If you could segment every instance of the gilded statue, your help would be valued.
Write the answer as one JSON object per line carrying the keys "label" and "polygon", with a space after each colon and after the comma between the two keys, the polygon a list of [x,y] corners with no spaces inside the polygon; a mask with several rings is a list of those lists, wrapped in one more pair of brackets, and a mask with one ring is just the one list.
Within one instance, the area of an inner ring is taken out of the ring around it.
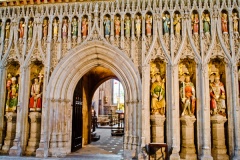
{"label": "gilded statue", "polygon": [[139,15],[137,15],[135,21],[135,28],[136,36],[139,37],[140,37],[141,33],[141,20]]}
{"label": "gilded statue", "polygon": [[233,21],[233,31],[236,33],[238,33],[238,24],[239,26],[238,22],[239,20],[237,12],[236,12],[234,13],[233,14],[233,19],[232,17]]}
{"label": "gilded statue", "polygon": [[7,22],[5,28],[5,39],[9,39],[10,35],[10,22]]}
{"label": "gilded statue", "polygon": [[179,14],[178,13],[176,14],[175,15],[173,23],[174,25],[175,34],[180,34],[181,30],[181,18]]}
{"label": "gilded statue", "polygon": [[220,77],[217,73],[214,78],[214,82],[210,83],[210,96],[211,98],[210,103],[211,111],[211,115],[219,114],[225,116],[226,116],[225,110],[226,108],[225,101],[226,97],[225,93],[224,84],[220,81]]}
{"label": "gilded statue", "polygon": [[44,19],[43,24],[42,28],[43,26],[43,38],[46,39],[48,34],[48,20],[46,19]]}
{"label": "gilded statue", "polygon": [[58,20],[55,18],[53,22],[53,36],[55,39],[58,35]]}
{"label": "gilded statue", "polygon": [[158,114],[165,115],[165,86],[164,81],[161,77],[159,73],[156,73],[154,79],[155,77],[155,80],[152,85],[151,88],[151,114]]}
{"label": "gilded statue", "polygon": [[195,109],[195,100],[196,102],[195,93],[195,89],[194,85],[190,80],[190,76],[188,75],[185,76],[185,81],[182,82],[180,88],[180,95],[182,106],[182,114],[181,114],[182,116],[187,115],[191,116],[194,115]]}

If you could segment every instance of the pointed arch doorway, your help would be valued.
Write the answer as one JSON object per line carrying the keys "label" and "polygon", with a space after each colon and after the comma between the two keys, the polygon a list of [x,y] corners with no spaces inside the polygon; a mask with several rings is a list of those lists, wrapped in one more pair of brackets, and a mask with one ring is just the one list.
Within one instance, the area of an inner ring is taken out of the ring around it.
{"label": "pointed arch doorway", "polygon": [[[72,139],[72,111],[74,91],[80,79],[83,79],[83,86],[87,86],[96,87],[103,82],[100,80],[97,81],[99,84],[93,85],[86,80],[86,76],[88,72],[97,67],[102,67],[111,71],[119,80],[122,84],[125,92],[125,108],[127,109],[125,112],[124,150],[129,150],[132,154],[130,155],[136,156],[140,150],[141,143],[140,139],[142,134],[141,127],[141,94],[142,96],[140,74],[129,57],[123,52],[110,44],[98,41],[93,41],[91,42],[85,43],[72,49],[59,63],[54,70],[51,76],[48,86],[47,105],[50,106],[46,108],[45,113],[46,118],[45,123],[46,126],[43,131],[49,133],[48,135],[43,137],[42,141],[47,141],[50,143],[49,152],[50,156],[54,151],[60,152],[71,153]],[[92,94],[90,93],[83,94],[83,103],[90,104],[91,102],[90,98],[84,97]],[[89,125],[89,115],[85,114],[88,118],[83,116],[83,130],[85,125]],[[83,143],[88,143],[88,136],[86,136]],[[95,89],[87,90],[83,87],[83,90],[89,92]],[[87,112],[83,106],[82,112]],[[64,149],[55,149],[60,146]],[[83,137],[86,135],[83,131]]]}

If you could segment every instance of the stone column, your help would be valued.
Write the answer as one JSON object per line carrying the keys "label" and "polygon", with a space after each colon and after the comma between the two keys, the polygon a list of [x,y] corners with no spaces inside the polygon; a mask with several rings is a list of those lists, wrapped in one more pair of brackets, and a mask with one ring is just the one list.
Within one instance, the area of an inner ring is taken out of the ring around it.
{"label": "stone column", "polygon": [[6,112],[5,118],[6,116],[7,120],[7,127],[6,136],[4,140],[4,144],[2,148],[2,153],[8,153],[8,152],[10,148],[11,146],[12,148],[14,137],[15,137],[16,129],[16,120],[17,114],[14,112]]}
{"label": "stone column", "polygon": [[186,159],[197,160],[196,149],[195,150],[194,137],[194,123],[196,120],[195,116],[183,116],[180,118],[181,124],[182,135],[181,139],[182,141],[181,147],[181,151],[180,156],[182,159]]}
{"label": "stone column", "polygon": [[28,140],[28,143],[25,154],[28,155],[35,155],[36,153],[36,149],[38,148],[40,140],[41,126],[41,113],[39,112],[30,112],[29,116],[30,120],[30,136]]}
{"label": "stone column", "polygon": [[228,160],[229,158],[230,157],[226,154],[227,152],[227,151],[225,143],[225,139],[224,124],[227,120],[226,117],[225,117],[221,115],[215,115],[211,117],[211,121],[212,127],[211,126],[212,132],[212,143],[213,141],[212,148],[212,155],[214,159]]}
{"label": "stone column", "polygon": [[152,142],[163,143],[164,143],[164,122],[166,118],[164,117],[166,116],[160,115],[152,115],[150,116],[151,122],[152,138]]}

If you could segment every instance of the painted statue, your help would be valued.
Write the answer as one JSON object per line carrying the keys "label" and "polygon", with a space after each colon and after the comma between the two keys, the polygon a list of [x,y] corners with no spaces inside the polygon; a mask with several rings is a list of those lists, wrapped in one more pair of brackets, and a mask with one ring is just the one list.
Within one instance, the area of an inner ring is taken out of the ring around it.
{"label": "painted statue", "polygon": [[116,16],[116,18],[114,22],[115,28],[115,36],[118,37],[120,36],[121,28],[121,22],[118,16]]}
{"label": "painted statue", "polygon": [[152,85],[151,88],[151,114],[158,114],[165,115],[165,89],[164,82],[161,78],[160,74],[156,74],[155,76],[155,80]]}
{"label": "painted statue", "polygon": [[7,22],[5,28],[5,39],[9,39],[10,35],[10,22]]}
{"label": "painted statue", "polygon": [[34,21],[30,20],[28,26],[28,39],[32,39],[33,35],[33,22]]}
{"label": "painted statue", "polygon": [[125,29],[124,27],[125,33],[125,37],[129,38],[130,37],[131,29],[131,21],[129,17],[130,16],[126,16],[125,21]]}
{"label": "painted statue", "polygon": [[238,15],[235,11],[235,13],[233,13],[233,19],[232,17],[233,21],[233,31],[236,33],[238,33],[238,24],[239,26],[238,22],[239,20]]}
{"label": "painted statue", "polygon": [[203,29],[204,33],[209,33],[210,31],[210,24],[211,26],[210,18],[208,13],[204,14],[203,15]]}
{"label": "painted statue", "polygon": [[141,33],[141,20],[139,15],[137,15],[135,21],[135,28],[136,36],[139,37],[140,37]]}
{"label": "painted statue", "polygon": [[224,33],[228,33],[228,25],[227,14],[225,13],[223,13],[221,18],[222,26],[222,32]]}
{"label": "painted statue", "polygon": [[72,36],[73,38],[77,37],[78,33],[78,25],[77,18],[74,17],[73,19],[72,26]]}
{"label": "painted statue", "polygon": [[151,15],[147,15],[146,20],[146,32],[147,36],[151,36],[152,32],[152,16]]}
{"label": "painted statue", "polygon": [[58,35],[58,20],[55,18],[53,22],[53,37],[55,37],[55,39]]}
{"label": "painted statue", "polygon": [[190,116],[194,115],[195,109],[195,100],[196,102],[195,93],[195,89],[194,85],[190,80],[190,76],[188,75],[186,76],[185,77],[185,81],[181,83],[180,91],[180,95],[182,104],[182,114],[181,114],[182,116],[186,115],[190,115]]}
{"label": "painted statue", "polygon": [[88,25],[87,18],[84,17],[82,21],[82,32],[81,30],[82,34],[82,36],[84,39],[87,35],[88,31]]}
{"label": "painted statue", "polygon": [[12,112],[16,111],[17,106],[18,102],[18,91],[19,87],[17,83],[16,82],[17,78],[16,80],[16,77],[12,77],[10,80],[10,77],[7,81],[7,94],[6,107],[6,111],[8,112]]}
{"label": "painted statue", "polygon": [[46,39],[48,34],[48,20],[46,19],[44,19],[43,24],[42,28],[43,26],[43,38]]}
{"label": "painted statue", "polygon": [[163,28],[164,34],[169,34],[170,30],[170,15],[169,14],[165,14],[163,17]]}
{"label": "painted statue", "polygon": [[175,34],[180,34],[181,30],[181,18],[179,14],[178,13],[176,14],[175,15],[173,23],[174,25]]}
{"label": "painted statue", "polygon": [[68,34],[68,19],[66,18],[64,18],[63,22],[62,31],[62,35],[63,39],[66,39]]}
{"label": "painted statue", "polygon": [[199,28],[199,21],[198,14],[193,14],[192,17],[192,26],[193,34],[198,34]]}
{"label": "painted statue", "polygon": [[29,104],[30,111],[41,111],[42,105],[42,89],[41,76],[38,77],[40,78],[36,78],[35,77],[34,82],[31,87],[31,95],[30,99]]}
{"label": "painted statue", "polygon": [[210,103],[211,111],[211,115],[220,114],[224,116],[226,115],[225,110],[226,109],[225,100],[226,99],[224,86],[222,82],[220,82],[220,76],[218,75],[216,75],[214,79],[214,82],[210,83],[210,96],[211,98]]}
{"label": "painted statue", "polygon": [[23,20],[20,20],[19,29],[18,28],[19,34],[19,38],[23,38],[24,34],[24,30],[25,24]]}
{"label": "painted statue", "polygon": [[105,29],[104,27],[105,31],[105,33],[104,33],[106,37],[110,36],[111,22],[109,18],[109,17],[106,16],[104,22]]}

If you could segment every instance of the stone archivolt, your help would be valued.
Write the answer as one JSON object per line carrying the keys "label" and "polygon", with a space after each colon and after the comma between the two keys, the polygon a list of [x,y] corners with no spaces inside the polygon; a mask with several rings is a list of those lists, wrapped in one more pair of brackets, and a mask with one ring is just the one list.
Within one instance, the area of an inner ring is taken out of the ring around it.
{"label": "stone archivolt", "polygon": [[[142,73],[141,78],[141,86],[144,93],[148,93],[150,87],[149,66],[150,61],[159,58],[166,63],[166,95],[166,101],[169,106],[166,107],[167,114],[166,119],[168,130],[167,132],[169,136],[166,141],[169,147],[173,149],[172,153],[172,157],[179,157],[180,146],[179,121],[179,103],[175,99],[179,98],[177,69],[180,60],[186,58],[193,59],[197,63],[196,76],[196,88],[199,101],[197,105],[200,109],[198,110],[197,119],[204,119],[202,123],[198,128],[198,134],[204,136],[198,139],[199,156],[206,158],[210,156],[210,131],[209,102],[208,85],[209,81],[208,72],[208,64],[212,59],[217,57],[226,62],[226,74],[230,75],[226,81],[228,98],[229,112],[228,120],[231,122],[228,123],[229,133],[235,133],[229,136],[229,148],[228,151],[230,156],[239,158],[240,151],[238,147],[240,139],[237,135],[239,128],[237,120],[239,116],[238,109],[239,103],[237,98],[238,92],[234,86],[238,86],[237,63],[239,62],[240,50],[239,28],[236,31],[236,20],[239,26],[240,2],[236,0],[232,0],[214,1],[210,0],[200,1],[195,0],[189,1],[174,1],[162,0],[158,1],[142,0],[126,1],[122,0],[98,2],[79,2],[67,3],[60,1],[29,1],[22,1],[23,5],[18,1],[2,2],[3,7],[0,7],[0,86],[0,92],[5,94],[5,75],[7,65],[12,61],[19,62],[21,70],[21,78],[27,78],[22,75],[29,73],[25,72],[31,63],[37,60],[42,62],[44,67],[44,79],[45,87],[47,87],[49,81],[55,73],[55,69],[61,65],[61,61],[71,56],[79,46],[87,48],[90,47],[91,42],[96,42],[110,46],[120,53],[124,53],[135,67],[138,73]],[[149,127],[150,113],[150,99],[143,97],[148,95],[142,96],[142,105],[137,106],[149,111],[138,115],[147,121],[142,126],[139,134],[135,133],[131,135],[130,131],[126,133],[128,141],[124,144],[125,149],[132,145],[133,140],[138,154],[140,151],[140,145],[150,142],[150,131]],[[198,15],[198,31],[193,31],[192,20],[193,22],[192,14]],[[114,22],[117,16],[120,21],[120,31],[116,34],[114,27]],[[227,14],[227,32],[222,27],[223,12]],[[65,39],[62,32],[65,17],[67,20],[68,25],[67,34]],[[72,36],[74,16],[77,18],[77,35]],[[203,19],[209,13],[210,25],[209,31],[204,24]],[[25,23],[23,37],[20,37],[19,30],[21,20]],[[136,16],[140,17],[141,32],[136,31]],[[88,31],[86,35],[83,35],[83,19],[86,18]],[[175,28],[174,23],[176,14],[179,14],[179,18],[180,28]],[[110,27],[107,31],[104,22],[106,15],[110,21]],[[169,14],[169,23],[165,26],[162,16]],[[58,20],[57,25],[58,31],[55,35],[53,26],[55,18]],[[151,33],[146,27],[146,22],[150,16],[152,22],[147,24],[151,26]],[[130,18],[130,29],[126,30],[126,16]],[[56,135],[51,137],[51,146],[56,145]],[[1,94],[0,99],[1,106],[4,106],[5,97]],[[32,21],[32,36],[29,32],[31,19]],[[63,103],[64,102],[55,102],[48,103],[52,105]],[[43,97],[43,99],[50,99],[56,97]],[[64,148],[69,144],[64,140]],[[11,30],[7,31],[8,24],[9,22]],[[164,27],[169,27],[169,33],[164,28]],[[27,96],[20,96],[20,101]],[[26,79],[24,79],[27,85],[30,82]],[[65,128],[61,128],[62,129],[65,135]],[[235,138],[236,142],[230,141]],[[129,30],[130,35],[126,34]],[[51,94],[46,92],[44,95]],[[149,131],[143,132],[144,129]],[[44,25],[48,25],[46,29]],[[64,119],[61,123],[65,123]]]}

